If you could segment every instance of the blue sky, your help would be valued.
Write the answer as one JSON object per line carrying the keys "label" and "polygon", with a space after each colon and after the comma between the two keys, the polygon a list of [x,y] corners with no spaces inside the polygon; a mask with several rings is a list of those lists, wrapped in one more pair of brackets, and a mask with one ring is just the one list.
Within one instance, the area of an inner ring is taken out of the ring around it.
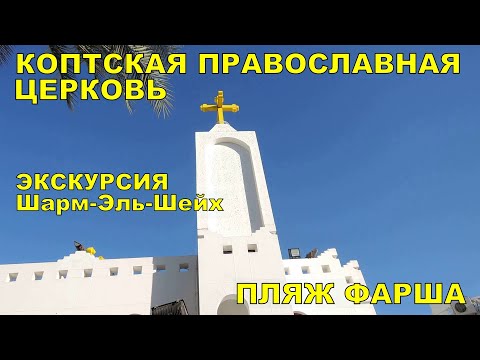
{"label": "blue sky", "polygon": [[[15,99],[15,57],[1,69],[0,96],[0,200],[0,264],[55,261],[72,252],[74,240],[96,248],[97,254],[110,258],[196,254],[196,212],[100,212],[65,212],[61,217],[49,212],[16,212],[17,173],[169,173],[169,193],[191,198],[195,197],[195,159],[194,132],[210,130],[215,122],[215,114],[199,112],[199,104],[212,102],[217,90],[224,90],[226,103],[240,104],[240,112],[225,117],[238,130],[253,130],[257,133],[282,252],[286,259],[288,247],[300,247],[303,255],[316,246],[320,251],[335,247],[343,264],[357,258],[369,287],[385,282],[390,289],[395,282],[460,284],[466,296],[480,296],[480,281],[474,269],[480,254],[480,122],[480,46],[245,46],[184,46],[188,61],[187,74],[171,76],[175,99],[173,113],[166,119],[156,118],[145,100],[139,103],[131,116],[122,101],[80,101],[73,113],[62,101],[42,101],[37,105]],[[447,52],[461,53],[461,74],[390,74],[374,75],[333,74],[315,75],[307,71],[299,76],[286,73],[271,75],[253,74],[241,75],[237,69],[226,75],[198,74],[198,52],[238,53],[243,59],[248,52],[262,53],[350,53],[354,59],[358,52],[418,53],[420,58],[428,51],[440,55]],[[378,314],[430,314],[428,305],[413,305],[413,296],[408,296],[401,305],[375,305]],[[112,196],[149,198],[151,194],[111,191]],[[19,52],[44,51],[43,46],[17,46]],[[102,193],[97,187],[86,196],[92,199]],[[44,196],[59,197],[69,193],[44,192]]]}

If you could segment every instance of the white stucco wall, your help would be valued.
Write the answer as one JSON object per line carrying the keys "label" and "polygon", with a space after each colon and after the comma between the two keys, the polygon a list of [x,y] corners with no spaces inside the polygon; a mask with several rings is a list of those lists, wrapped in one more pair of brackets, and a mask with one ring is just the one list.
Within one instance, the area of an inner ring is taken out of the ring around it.
{"label": "white stucco wall", "polygon": [[[189,313],[198,315],[197,280],[197,256],[163,257],[154,257],[100,260],[83,251],[78,251],[56,262],[0,265],[0,314],[136,314],[149,315],[152,307],[181,299],[185,301]],[[35,272],[43,272],[42,280],[35,280]],[[189,268],[187,272],[180,272],[180,266]],[[134,266],[138,271],[141,266],[141,274],[134,274]],[[66,274],[66,278],[59,278],[59,271]],[[119,269],[116,276],[110,276],[115,269]],[[12,274],[18,274],[16,280],[12,281]],[[166,270],[155,272],[155,268],[164,268]],[[88,274],[91,269],[91,277],[84,277]]]}
{"label": "white stucco wall", "polygon": [[[292,304],[293,311],[308,315],[339,314],[347,314],[352,315],[359,314],[372,315],[376,314],[373,305],[369,304],[368,301],[360,304],[355,304],[345,298],[344,294],[345,288],[353,283],[359,283],[367,285],[360,269],[358,262],[354,260],[348,262],[342,267],[336,249],[328,249],[315,258],[287,259],[283,260],[285,271],[287,273],[286,278],[288,283],[309,283],[313,284],[318,283],[334,283],[334,286],[329,293],[336,304]],[[306,289],[302,291],[303,301],[309,293]],[[304,271],[309,273],[304,275]]]}

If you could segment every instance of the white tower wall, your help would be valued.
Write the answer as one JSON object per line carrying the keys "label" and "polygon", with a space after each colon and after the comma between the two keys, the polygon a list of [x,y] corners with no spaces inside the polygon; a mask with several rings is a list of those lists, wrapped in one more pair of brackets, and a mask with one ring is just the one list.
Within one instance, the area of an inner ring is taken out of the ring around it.
{"label": "white tower wall", "polygon": [[285,283],[285,278],[281,253],[260,154],[255,132],[251,131],[237,131],[227,124],[216,124],[210,132],[196,132],[197,194],[205,194],[205,198],[223,198],[222,205],[223,211],[197,211],[197,220],[199,277],[199,314],[294,314],[290,305],[256,304],[236,305],[237,283]]}

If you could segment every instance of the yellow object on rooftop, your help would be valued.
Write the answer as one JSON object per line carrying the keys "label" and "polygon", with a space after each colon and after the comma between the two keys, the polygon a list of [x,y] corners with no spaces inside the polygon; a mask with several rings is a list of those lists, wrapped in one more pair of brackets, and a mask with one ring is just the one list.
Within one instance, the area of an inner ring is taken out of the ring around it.
{"label": "yellow object on rooftop", "polygon": [[90,247],[86,249],[86,252],[92,255],[95,255],[96,254],[96,250],[92,247]]}

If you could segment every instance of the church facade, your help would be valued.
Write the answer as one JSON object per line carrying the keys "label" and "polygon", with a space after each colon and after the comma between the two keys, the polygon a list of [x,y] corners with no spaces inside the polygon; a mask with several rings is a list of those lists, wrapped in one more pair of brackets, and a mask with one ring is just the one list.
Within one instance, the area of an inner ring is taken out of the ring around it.
{"label": "church facade", "polygon": [[[351,261],[341,266],[336,250],[332,248],[304,259],[293,255],[291,259],[282,259],[281,251],[257,139],[254,131],[237,131],[223,120],[223,111],[239,111],[238,105],[223,105],[223,93],[219,92],[214,105],[201,105],[202,111],[217,111],[217,124],[208,132],[197,132],[195,137],[196,147],[196,192],[208,198],[223,198],[222,211],[197,211],[198,256],[155,257],[101,260],[84,251],[78,251],[55,262],[0,265],[0,314],[152,314],[152,308],[182,299],[190,315],[262,315],[375,314],[374,307],[367,301],[356,305],[344,297],[345,289],[353,283],[366,284],[357,261]],[[310,296],[322,284],[334,284],[329,292],[335,303],[318,302]],[[285,294],[291,294],[290,301],[284,301]],[[239,301],[240,290],[244,300]]]}

